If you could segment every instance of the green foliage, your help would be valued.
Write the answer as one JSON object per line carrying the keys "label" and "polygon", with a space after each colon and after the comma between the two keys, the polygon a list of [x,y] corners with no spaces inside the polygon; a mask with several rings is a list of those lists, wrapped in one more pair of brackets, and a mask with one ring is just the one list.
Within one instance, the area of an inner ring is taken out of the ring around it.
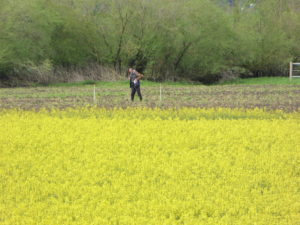
{"label": "green foliage", "polygon": [[243,60],[241,65],[243,65],[255,73],[260,76],[268,74],[277,76],[284,73],[290,59],[293,58],[291,51],[293,50],[292,41],[287,34],[282,28],[282,17],[278,16],[277,4],[278,0],[269,0],[260,4],[258,9],[247,14],[242,18],[240,20],[236,30],[239,32],[240,42],[239,48],[242,49]]}
{"label": "green foliage", "polygon": [[240,1],[229,8],[228,1],[216,0],[192,0],[188,1],[176,0],[79,0],[75,1],[63,0],[20,0],[6,1],[0,0],[0,79],[18,76],[25,74],[32,76],[37,73],[51,73],[55,67],[86,67],[92,63],[96,63],[108,67],[114,67],[116,71],[123,72],[129,65],[146,74],[149,80],[195,80],[203,82],[212,82],[221,78],[221,74],[225,71],[233,71],[236,67],[248,71],[255,76],[271,75],[275,76],[286,75],[289,60],[300,60],[300,12],[300,7],[296,0],[268,0],[262,1],[248,0]]}

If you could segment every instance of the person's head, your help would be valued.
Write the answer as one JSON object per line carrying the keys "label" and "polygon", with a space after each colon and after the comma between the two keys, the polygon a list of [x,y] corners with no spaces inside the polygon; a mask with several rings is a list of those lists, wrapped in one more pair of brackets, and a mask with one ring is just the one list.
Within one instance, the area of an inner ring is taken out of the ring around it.
{"label": "person's head", "polygon": [[128,70],[129,73],[132,73],[133,71],[132,67],[131,69],[130,67]]}

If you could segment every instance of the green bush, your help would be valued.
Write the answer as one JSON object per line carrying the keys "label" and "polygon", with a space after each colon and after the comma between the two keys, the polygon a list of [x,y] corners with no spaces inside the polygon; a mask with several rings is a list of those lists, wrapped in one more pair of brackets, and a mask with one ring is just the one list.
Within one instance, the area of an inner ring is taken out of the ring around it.
{"label": "green bush", "polygon": [[29,79],[36,80],[35,76],[45,70],[47,66],[47,62],[51,62],[50,70],[60,68],[87,68],[92,64],[97,64],[107,68],[112,68],[120,74],[124,74],[127,67],[132,66],[145,73],[149,80],[195,80],[207,83],[239,77],[266,76],[280,76],[287,75],[288,61],[293,60],[299,60],[300,50],[299,45],[300,25],[299,6],[292,0],[280,1],[276,0],[254,1],[242,1],[229,8],[227,1],[217,0],[193,0],[189,1],[175,0],[154,0],[150,1],[132,0],[80,0],[76,1],[60,0],[22,0],[6,1],[0,0],[0,79]]}

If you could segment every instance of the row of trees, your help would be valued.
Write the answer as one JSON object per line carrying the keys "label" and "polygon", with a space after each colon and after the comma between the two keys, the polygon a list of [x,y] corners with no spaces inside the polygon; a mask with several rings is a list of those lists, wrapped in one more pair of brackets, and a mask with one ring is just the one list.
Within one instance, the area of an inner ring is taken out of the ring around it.
{"label": "row of trees", "polygon": [[282,75],[287,71],[287,61],[300,59],[300,5],[298,0],[117,0],[0,0],[0,79],[5,80],[15,77],[20,77],[37,72],[51,74],[60,69],[88,67],[93,64],[109,67],[121,73],[129,66],[133,66],[146,74],[149,79],[190,79],[202,81],[212,81],[219,78],[223,73],[259,76]]}

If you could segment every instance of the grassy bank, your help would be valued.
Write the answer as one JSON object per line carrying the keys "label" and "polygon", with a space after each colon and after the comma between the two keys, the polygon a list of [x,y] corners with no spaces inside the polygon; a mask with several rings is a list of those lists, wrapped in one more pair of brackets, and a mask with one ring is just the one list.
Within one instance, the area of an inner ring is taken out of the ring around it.
{"label": "grassy bank", "polygon": [[289,78],[285,77],[261,77],[259,78],[252,78],[240,79],[242,78],[233,81],[225,82],[221,85],[232,85],[236,84],[255,85],[263,85],[267,84],[278,85],[299,85],[300,83],[300,79],[298,78],[293,78],[291,81]]}
{"label": "grassy bank", "polygon": [[[220,85],[300,85],[300,79],[298,78],[293,78],[291,81],[289,78],[285,77],[262,77],[258,78],[246,78],[244,79],[240,78],[232,81],[228,81],[223,83],[219,83],[211,85],[209,86]],[[71,87],[82,86],[95,85],[98,87],[123,87],[128,86],[128,80],[120,81],[94,81],[88,80],[86,81],[66,83],[56,83],[48,85],[46,86],[53,87]],[[146,81],[142,81],[142,85],[145,86],[158,86],[161,84],[170,86],[174,86],[197,85],[202,85],[201,83],[197,82],[156,82],[150,81],[144,80]],[[42,85],[38,85],[36,86],[40,86]]]}

